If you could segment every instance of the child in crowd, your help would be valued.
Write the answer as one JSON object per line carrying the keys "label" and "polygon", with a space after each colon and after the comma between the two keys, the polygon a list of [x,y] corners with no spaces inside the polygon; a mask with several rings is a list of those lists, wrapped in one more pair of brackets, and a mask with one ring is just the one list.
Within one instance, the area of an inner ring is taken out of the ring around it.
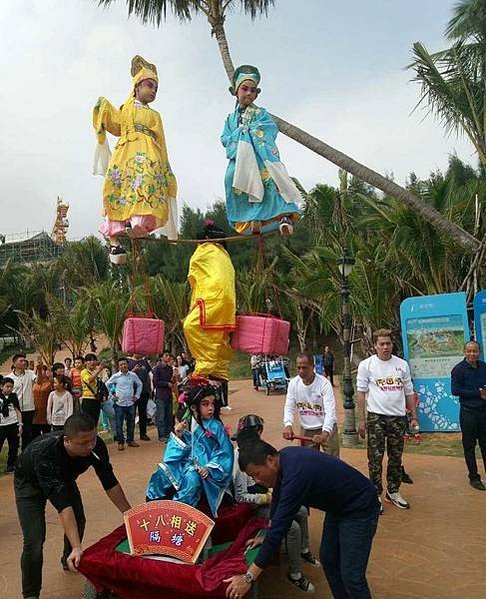
{"label": "child in crowd", "polygon": [[159,463],[158,468],[151,477],[147,491],[147,500],[168,498],[175,492],[173,499],[194,506],[198,504],[204,490],[212,515],[216,517],[218,508],[231,481],[234,454],[231,441],[219,417],[219,407],[216,401],[214,389],[210,385],[191,388],[187,393],[185,403],[189,407],[181,421],[176,423],[174,430],[170,435],[163,462]]}
{"label": "child in crowd", "polygon": [[6,469],[6,473],[11,473],[14,471],[19,445],[19,438],[22,432],[22,416],[17,395],[13,392],[14,382],[12,378],[6,377],[1,380],[0,405],[0,453],[6,439],[8,443],[8,453]]}
{"label": "child in crowd", "polygon": [[69,390],[70,386],[70,379],[64,375],[56,375],[53,380],[54,391],[50,392],[47,405],[47,421],[51,426],[53,430],[62,430],[68,417],[72,415],[74,411],[74,406],[73,397]]}
{"label": "child in crowd", "polygon": [[[263,430],[264,420],[258,415],[250,414],[239,419],[236,435],[232,438],[237,442],[238,447],[235,451],[234,486],[235,490],[235,498],[238,503],[247,503],[255,505],[255,516],[269,520],[272,515],[271,505],[272,499],[272,494],[271,490],[257,483],[248,475],[240,470],[238,466],[238,458],[239,450],[245,443],[252,443],[260,439]],[[304,592],[313,593],[315,589],[314,585],[303,575],[301,567],[303,561],[319,568],[320,564],[310,551],[309,543],[308,510],[302,505],[294,519],[285,540],[289,564],[289,573],[287,578],[291,583]],[[249,542],[252,548],[262,544],[265,535],[260,535]]]}

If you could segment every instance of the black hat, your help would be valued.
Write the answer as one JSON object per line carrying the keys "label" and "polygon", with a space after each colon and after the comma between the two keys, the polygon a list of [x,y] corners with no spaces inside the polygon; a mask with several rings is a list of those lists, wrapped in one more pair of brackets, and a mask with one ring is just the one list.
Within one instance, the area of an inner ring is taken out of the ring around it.
{"label": "black hat", "polygon": [[243,432],[250,432],[249,428],[250,429],[263,429],[264,423],[263,418],[257,415],[253,414],[249,414],[244,416],[239,419],[236,432],[231,439],[237,440]]}

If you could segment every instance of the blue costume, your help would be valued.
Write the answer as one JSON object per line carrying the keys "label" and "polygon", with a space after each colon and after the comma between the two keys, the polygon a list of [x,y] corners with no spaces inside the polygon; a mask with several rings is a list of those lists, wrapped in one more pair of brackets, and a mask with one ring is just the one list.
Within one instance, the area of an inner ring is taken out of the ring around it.
{"label": "blue costume", "polygon": [[[252,104],[245,108],[239,106],[227,117],[221,139],[229,161],[225,177],[225,187],[227,211],[229,223],[237,232],[247,234],[251,233],[251,223],[261,221],[261,232],[278,229],[280,219],[285,216],[294,221],[298,219],[299,208],[297,204],[301,199],[300,193],[280,160],[279,152],[275,142],[278,131],[277,126],[268,112],[264,109]],[[236,70],[232,93],[236,94],[239,86],[244,80],[252,80],[257,86],[261,78],[256,67],[244,66]]]}
{"label": "blue costume", "polygon": [[[181,438],[171,432],[164,457],[164,461],[158,464],[158,468],[153,474],[148,485],[147,496],[149,500],[163,499],[175,488],[176,493],[173,499],[194,506],[198,504],[203,488],[212,514],[216,518],[218,508],[232,478],[234,451],[231,441],[220,420],[213,418],[204,421],[204,427],[198,424],[193,417],[191,424],[192,432],[184,431]],[[198,472],[199,467],[206,468],[209,472],[208,478],[203,479]]]}

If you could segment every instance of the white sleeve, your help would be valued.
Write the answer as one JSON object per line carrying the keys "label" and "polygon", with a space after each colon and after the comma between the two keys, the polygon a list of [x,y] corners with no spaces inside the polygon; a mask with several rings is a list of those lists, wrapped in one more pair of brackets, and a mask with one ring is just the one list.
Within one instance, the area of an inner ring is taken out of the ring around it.
{"label": "white sleeve", "polygon": [[336,422],[336,410],[335,399],[332,386],[329,381],[325,379],[322,385],[322,390],[324,409],[325,415],[322,430],[327,432],[332,433],[334,426]]}
{"label": "white sleeve", "polygon": [[408,363],[406,363],[405,373],[404,378],[403,384],[404,388],[405,396],[408,396],[414,393],[414,389],[411,377],[411,374],[410,369]]}
{"label": "white sleeve", "polygon": [[361,392],[367,393],[369,389],[369,378],[367,365],[369,361],[365,360],[360,363],[358,367],[357,378],[356,382],[357,384],[357,390]]}
{"label": "white sleeve", "polygon": [[295,385],[293,379],[289,382],[284,408],[284,419],[283,417],[284,426],[292,426],[294,419],[296,407],[296,402]]}
{"label": "white sleeve", "polygon": [[97,144],[96,146],[93,165],[93,174],[98,175],[105,176],[108,169],[109,164],[111,157],[111,152],[109,144],[106,138],[104,144]]}

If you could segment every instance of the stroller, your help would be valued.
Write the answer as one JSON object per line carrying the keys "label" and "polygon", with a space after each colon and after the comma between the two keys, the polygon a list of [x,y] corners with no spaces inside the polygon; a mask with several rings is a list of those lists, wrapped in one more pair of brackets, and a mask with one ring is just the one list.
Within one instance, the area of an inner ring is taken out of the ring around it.
{"label": "stroller", "polygon": [[263,387],[267,396],[274,390],[283,390],[286,394],[289,380],[288,371],[288,359],[284,357],[277,357],[265,356],[260,365],[260,387]]}

